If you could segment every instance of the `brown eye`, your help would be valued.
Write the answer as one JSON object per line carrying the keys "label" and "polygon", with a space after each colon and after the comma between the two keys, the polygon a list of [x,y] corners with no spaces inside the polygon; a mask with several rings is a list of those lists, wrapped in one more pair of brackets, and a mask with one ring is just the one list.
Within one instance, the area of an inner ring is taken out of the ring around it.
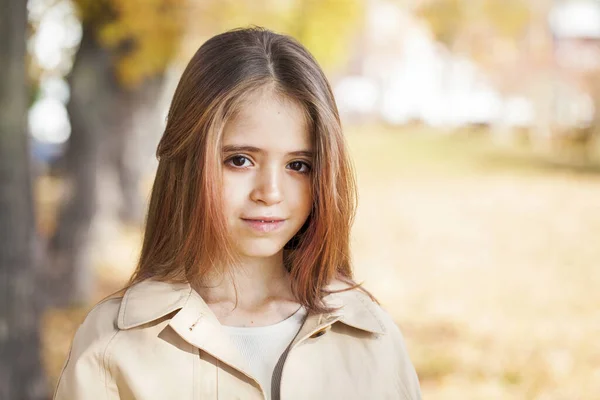
{"label": "brown eye", "polygon": [[299,161],[295,161],[288,164],[289,169],[299,172],[304,173],[308,173],[310,170],[310,166],[305,162]]}
{"label": "brown eye", "polygon": [[227,160],[226,163],[235,167],[242,167],[249,166],[245,164],[250,162],[248,158],[244,156],[234,156]]}

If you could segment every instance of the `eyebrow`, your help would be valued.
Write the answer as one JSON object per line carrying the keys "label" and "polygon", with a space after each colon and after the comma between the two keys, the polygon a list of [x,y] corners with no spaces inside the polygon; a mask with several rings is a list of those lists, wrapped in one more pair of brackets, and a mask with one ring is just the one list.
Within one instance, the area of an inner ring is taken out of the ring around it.
{"label": "eyebrow", "polygon": [[[226,145],[222,148],[223,153],[236,152],[262,153],[264,153],[264,150],[253,146],[249,146],[241,145],[243,146],[233,145]],[[301,156],[312,157],[314,152],[306,150],[300,150],[298,151],[293,151],[286,154],[288,155]]]}

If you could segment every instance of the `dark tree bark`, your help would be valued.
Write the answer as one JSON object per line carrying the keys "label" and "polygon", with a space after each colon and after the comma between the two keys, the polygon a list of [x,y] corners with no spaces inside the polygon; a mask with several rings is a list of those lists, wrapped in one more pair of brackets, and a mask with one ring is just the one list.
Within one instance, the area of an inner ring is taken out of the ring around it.
{"label": "dark tree bark", "polygon": [[146,81],[134,89],[129,91],[122,99],[124,103],[122,109],[125,113],[122,118],[122,134],[118,135],[118,149],[114,152],[113,169],[117,177],[121,196],[121,200],[118,211],[118,216],[121,222],[135,226],[143,226],[146,208],[144,197],[140,193],[140,182],[144,173],[148,171],[150,162],[154,159],[156,148],[162,132],[162,123],[158,108],[161,94],[165,81],[165,75],[160,75]]}
{"label": "dark tree bark", "polygon": [[87,304],[95,290],[95,277],[90,256],[92,247],[98,239],[94,229],[97,219],[118,219],[131,224],[139,225],[143,224],[144,206],[139,190],[141,167],[138,146],[142,138],[136,130],[141,121],[135,119],[140,113],[156,105],[163,78],[157,77],[134,88],[124,88],[116,78],[113,55],[97,41],[93,27],[84,25],[82,41],[68,79],[71,89],[71,96],[67,108],[70,118],[72,131],[64,158],[61,163],[68,188],[68,194],[61,207],[56,231],[49,243],[48,254],[50,258],[48,287],[52,304],[59,307],[76,304]]}
{"label": "dark tree bark", "polygon": [[35,247],[36,239],[32,195],[27,130],[27,117],[28,103],[25,62],[26,36],[26,2],[21,0],[0,0],[0,81],[0,291],[0,399],[42,399],[48,396],[40,360],[39,318],[40,312],[39,294],[36,285],[38,273],[36,266]]}
{"label": "dark tree bark", "polygon": [[48,246],[49,269],[48,289],[53,306],[66,306],[76,303],[85,303],[93,285],[93,276],[89,264],[90,227],[96,208],[97,194],[96,175],[99,164],[101,133],[94,129],[94,125],[102,126],[107,113],[98,99],[104,97],[107,83],[100,80],[104,77],[103,71],[111,65],[108,55],[98,51],[95,41],[90,32],[84,29],[82,41],[69,78],[71,89],[71,96],[67,108],[69,113],[72,130],[64,158],[65,178],[68,184],[67,194],[59,213],[57,229]]}

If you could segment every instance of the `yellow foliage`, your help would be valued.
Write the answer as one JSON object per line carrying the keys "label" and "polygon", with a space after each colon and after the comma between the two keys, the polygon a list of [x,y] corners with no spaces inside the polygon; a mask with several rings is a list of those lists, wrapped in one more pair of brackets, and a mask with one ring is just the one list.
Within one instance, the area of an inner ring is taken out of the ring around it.
{"label": "yellow foliage", "polygon": [[512,39],[515,39],[521,36],[525,27],[529,22],[531,18],[531,11],[527,3],[522,0],[486,0],[483,4],[484,12],[491,24],[501,36]]}
{"label": "yellow foliage", "polygon": [[362,23],[361,19],[364,9],[364,0],[224,0],[212,2],[210,7],[203,9],[208,14],[212,25],[200,27],[203,33],[199,36],[203,39],[214,34],[230,29],[252,25],[263,26],[277,32],[287,34],[297,39],[306,46],[325,69],[333,69],[345,61],[351,49],[353,34],[359,30]]}
{"label": "yellow foliage", "polygon": [[465,5],[463,0],[437,0],[426,3],[418,9],[418,14],[429,24],[430,28],[436,39],[445,44],[450,45],[454,42],[455,38],[463,25],[466,19]]}
{"label": "yellow foliage", "polygon": [[352,43],[353,34],[359,26],[365,0],[169,0],[74,0],[86,30],[96,35],[99,43],[114,54],[117,74],[124,85],[131,86],[162,72],[174,59],[185,35],[202,41],[215,34],[234,28],[252,25],[258,25],[298,38],[314,55],[325,69],[334,68],[345,60]]}
{"label": "yellow foliage", "polygon": [[298,22],[297,32],[290,33],[295,36],[308,48],[326,69],[334,68],[339,61],[344,61],[351,49],[352,41],[359,28],[360,16],[364,14],[364,5],[361,1],[351,0],[306,0]]}
{"label": "yellow foliage", "polygon": [[85,31],[95,35],[99,44],[110,50],[115,55],[116,70],[119,80],[126,86],[134,86],[142,81],[163,71],[172,60],[185,28],[182,23],[185,0],[75,0]]}
{"label": "yellow foliage", "polygon": [[458,37],[477,26],[480,31],[483,26],[486,32],[492,32],[499,38],[503,40],[517,40],[522,34],[531,17],[531,12],[528,3],[521,0],[430,0],[418,8],[418,13],[429,25],[436,38],[447,45],[452,45]]}

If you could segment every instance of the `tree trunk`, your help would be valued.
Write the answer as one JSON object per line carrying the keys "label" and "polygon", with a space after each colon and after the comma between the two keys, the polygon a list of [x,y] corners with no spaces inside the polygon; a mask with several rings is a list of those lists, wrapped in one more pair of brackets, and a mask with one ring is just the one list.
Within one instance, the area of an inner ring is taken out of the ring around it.
{"label": "tree trunk", "polygon": [[0,0],[0,38],[0,125],[0,227],[1,231],[0,254],[0,399],[38,399],[47,398],[47,391],[40,361],[39,319],[41,310],[36,282],[38,274],[35,256],[35,230],[27,134],[27,117],[28,103],[25,71],[26,27],[26,2],[19,0]]}
{"label": "tree trunk", "polygon": [[[68,78],[71,88],[71,97],[67,107],[71,122],[72,131],[62,165],[68,188],[68,193],[60,212],[56,231],[49,243],[48,252],[51,258],[49,286],[52,305],[60,306],[89,303],[95,292],[94,254],[102,248],[101,242],[107,239],[114,239],[118,223],[122,221],[137,225],[142,225],[145,206],[139,190],[139,186],[144,160],[140,153],[144,147],[139,145],[148,139],[147,134],[159,125],[155,123],[156,111],[151,119],[148,115],[148,110],[154,111],[163,79],[162,75],[133,89],[124,88],[116,79],[112,55],[97,42],[93,28],[84,26],[82,41],[71,72]],[[146,132],[140,134],[140,127]]]}
{"label": "tree trunk", "polygon": [[90,225],[96,211],[96,199],[97,195],[96,172],[99,165],[101,134],[94,126],[102,127],[105,111],[98,99],[102,98],[110,82],[103,81],[105,69],[109,68],[110,62],[107,55],[102,52],[89,31],[84,30],[81,43],[69,79],[71,95],[67,108],[69,113],[72,131],[64,157],[65,177],[67,184],[67,194],[59,213],[57,229],[49,244],[48,251],[50,262],[48,288],[53,306],[62,307],[79,303],[86,304],[93,287],[93,272],[90,265]]}
{"label": "tree trunk", "polygon": [[140,191],[140,184],[144,174],[152,172],[152,168],[156,162],[155,153],[164,125],[164,120],[161,120],[160,105],[160,98],[167,78],[162,74],[149,80],[123,94],[121,100],[121,131],[114,140],[118,145],[114,152],[111,164],[119,185],[120,199],[118,213],[118,217],[121,222],[140,227],[143,225],[146,208],[145,197]]}

